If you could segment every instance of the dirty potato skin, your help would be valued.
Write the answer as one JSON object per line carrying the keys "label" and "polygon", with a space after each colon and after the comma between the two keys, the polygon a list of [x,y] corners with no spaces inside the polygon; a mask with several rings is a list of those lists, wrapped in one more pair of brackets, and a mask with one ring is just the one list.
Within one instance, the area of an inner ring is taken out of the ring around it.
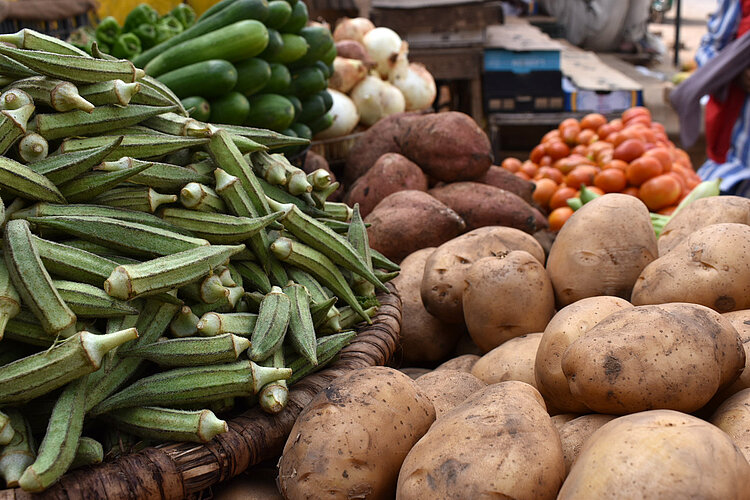
{"label": "dirty potato skin", "polygon": [[746,459],[750,462],[750,389],[744,389],[727,399],[716,411],[712,416],[709,421],[714,425],[728,434],[743,454]]}
{"label": "dirty potato skin", "polygon": [[485,257],[475,262],[466,274],[467,286],[463,295],[463,306],[467,329],[475,343],[486,353],[508,340],[529,333],[542,331],[554,314],[554,293],[549,279],[542,264],[526,251],[513,251],[502,257]]}
{"label": "dirty potato skin", "polygon": [[408,376],[394,369],[376,366],[360,369],[336,379],[329,387],[317,394],[303,410],[292,429],[279,462],[279,487],[285,498],[304,499],[351,499],[358,498],[391,500],[394,496],[399,469],[408,452],[434,421],[435,411],[429,399]]}
{"label": "dirty potato skin", "polygon": [[747,499],[750,488],[750,466],[728,436],[718,428],[698,418],[672,410],[652,410],[621,417],[605,424],[590,437],[580,453],[559,493],[558,500],[571,500],[603,498],[628,500],[638,498],[668,499],[689,498],[708,500]]}
{"label": "dirty potato skin", "polygon": [[458,370],[470,373],[475,363],[480,359],[480,355],[470,354],[464,354],[446,361],[434,369],[437,371],[440,370]]}
{"label": "dirty potato skin", "polygon": [[441,416],[463,402],[470,395],[486,387],[486,383],[469,373],[456,370],[439,370],[422,375],[416,379],[416,383],[433,403],[437,419]]}
{"label": "dirty potato skin", "polygon": [[522,381],[536,387],[534,372],[534,366],[537,350],[543,334],[538,332],[524,335],[509,340],[490,351],[477,361],[472,370],[473,375],[488,384],[492,384],[512,380]]}
{"label": "dirty potato skin", "polygon": [[562,424],[558,429],[562,445],[566,469],[566,473],[568,473],[588,438],[598,429],[610,421],[616,418],[614,415],[596,414],[588,414],[577,417]]}
{"label": "dirty potato skin", "polygon": [[558,306],[562,307],[586,297],[609,295],[630,299],[633,286],[641,272],[658,254],[656,238],[646,205],[635,197],[626,194],[612,193],[598,197],[575,212],[559,232],[550,250],[547,262],[547,270],[554,287]]}
{"label": "dirty potato skin", "polygon": [[721,313],[750,308],[750,225],[735,223],[724,223],[706,226],[691,233],[669,251],[645,267],[635,283],[632,293],[631,301],[634,305],[655,304],[671,302],[689,302],[705,305]]}
{"label": "dirty potato skin", "polygon": [[654,409],[672,409],[688,413],[698,410],[710,400],[721,385],[735,379],[744,365],[744,353],[737,332],[728,320],[709,308],[695,304],[675,303],[630,308],[610,315],[569,345],[562,357],[562,370],[567,378],[572,395],[595,412],[618,415]]}
{"label": "dirty potato skin", "polygon": [[439,418],[412,449],[403,463],[398,480],[397,500],[513,498],[518,500],[533,499],[554,499],[564,478],[564,462],[558,434],[544,407],[542,398],[534,388],[522,382],[510,381],[491,385],[473,394],[461,404]]}
{"label": "dirty potato skin", "polygon": [[601,296],[582,299],[559,310],[546,326],[537,351],[534,365],[535,385],[548,403],[563,412],[586,413],[590,410],[582,403],[574,398],[570,391],[567,378],[562,370],[561,360],[564,352],[572,343],[587,331],[612,313],[633,307],[629,302],[618,297]]}
{"label": "dirty potato skin", "polygon": [[525,250],[536,258],[543,264],[545,255],[541,245],[530,235],[514,228],[499,226],[488,226],[473,230],[443,243],[429,256],[424,265],[424,272],[420,291],[424,307],[432,314],[447,323],[464,324],[462,296],[466,286],[465,275],[473,263],[484,257],[504,255],[513,250]]}

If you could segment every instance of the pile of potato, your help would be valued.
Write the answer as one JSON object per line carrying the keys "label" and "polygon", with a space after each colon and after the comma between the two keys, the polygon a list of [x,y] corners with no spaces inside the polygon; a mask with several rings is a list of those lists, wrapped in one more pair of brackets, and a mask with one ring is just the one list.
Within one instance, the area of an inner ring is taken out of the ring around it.
{"label": "pile of potato", "polygon": [[512,498],[516,499],[655,498],[750,499],[750,337],[750,199],[729,196],[698,199],[673,218],[657,241],[646,205],[633,196],[612,193],[593,200],[574,213],[546,254],[531,235],[511,227],[480,227],[432,248],[423,248],[405,257],[397,284],[404,304],[402,368],[372,367],[335,380],[304,409],[291,432],[279,463],[278,487],[285,498],[376,498],[421,499]]}

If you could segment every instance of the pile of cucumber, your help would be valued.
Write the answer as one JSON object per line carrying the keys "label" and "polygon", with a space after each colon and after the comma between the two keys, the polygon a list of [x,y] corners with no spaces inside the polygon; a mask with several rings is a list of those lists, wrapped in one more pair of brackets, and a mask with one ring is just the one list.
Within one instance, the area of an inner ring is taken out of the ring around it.
{"label": "pile of cucumber", "polygon": [[296,137],[311,139],[314,134],[331,126],[332,117],[326,113],[332,107],[332,99],[326,89],[336,51],[330,29],[319,25],[308,25],[308,13],[305,2],[298,0],[222,0],[204,13],[192,27],[134,58],[134,64],[165,84],[181,99],[193,118],[217,124],[243,125],[265,128]]}

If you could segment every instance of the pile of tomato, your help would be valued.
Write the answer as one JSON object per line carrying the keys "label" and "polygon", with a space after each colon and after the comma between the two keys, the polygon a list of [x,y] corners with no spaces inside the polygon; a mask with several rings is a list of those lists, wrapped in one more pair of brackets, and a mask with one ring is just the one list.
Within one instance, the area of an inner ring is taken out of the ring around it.
{"label": "pile of tomato", "polygon": [[520,177],[535,182],[534,200],[548,212],[550,228],[557,231],[573,213],[567,202],[568,198],[579,197],[582,184],[597,194],[612,193],[623,193],[635,196],[642,200],[651,211],[668,215],[700,180],[693,169],[688,155],[669,140],[662,124],[653,121],[649,110],[644,107],[633,107],[623,112],[621,116],[610,121],[602,114],[591,113],[578,120],[573,118],[565,119],[557,128],[545,134],[541,141],[531,152],[528,160],[523,162],[516,158],[506,158],[500,165]]}

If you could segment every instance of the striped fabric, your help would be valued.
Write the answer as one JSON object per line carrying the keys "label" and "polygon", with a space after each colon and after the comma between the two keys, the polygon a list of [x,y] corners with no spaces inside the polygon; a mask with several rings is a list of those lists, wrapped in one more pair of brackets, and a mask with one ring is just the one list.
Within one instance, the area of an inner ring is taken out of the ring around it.
{"label": "striped fabric", "polygon": [[[727,161],[721,165],[709,159],[697,171],[703,180],[722,179],[721,190],[726,193],[750,197],[750,149],[750,96],[745,100],[741,114],[732,131],[731,146],[727,155]],[[699,65],[703,65],[725,47],[735,37],[741,17],[741,0],[718,0],[719,5],[717,11],[711,15],[707,27],[707,33],[702,39],[695,56],[696,61]],[[750,54],[747,62],[750,67]]]}

